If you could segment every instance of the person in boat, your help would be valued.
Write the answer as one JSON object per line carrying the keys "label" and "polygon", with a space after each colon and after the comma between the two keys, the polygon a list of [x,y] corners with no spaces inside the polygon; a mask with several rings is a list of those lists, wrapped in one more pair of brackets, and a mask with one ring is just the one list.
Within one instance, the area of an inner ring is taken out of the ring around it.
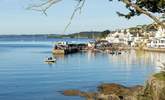
{"label": "person in boat", "polygon": [[48,60],[52,60],[54,58],[50,57],[49,56]]}

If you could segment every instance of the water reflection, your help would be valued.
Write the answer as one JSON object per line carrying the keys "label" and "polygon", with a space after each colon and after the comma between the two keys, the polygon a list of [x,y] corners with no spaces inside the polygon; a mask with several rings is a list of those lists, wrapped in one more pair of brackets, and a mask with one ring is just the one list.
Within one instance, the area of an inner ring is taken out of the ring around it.
{"label": "water reflection", "polygon": [[133,65],[138,64],[139,67],[142,67],[140,66],[145,67],[151,65],[151,66],[155,66],[156,69],[157,65],[156,64],[158,60],[163,61],[161,62],[165,62],[165,53],[154,52],[150,52],[138,50],[137,51],[133,50],[126,52],[124,52],[120,55],[115,55],[117,56],[113,55],[113,56],[109,54],[108,56],[109,58],[109,63],[113,63],[113,64],[117,63],[120,64],[124,64],[125,67],[134,67],[129,65]]}
{"label": "water reflection", "polygon": [[90,62],[92,58],[93,60],[96,56],[96,53],[91,50],[90,50],[86,52],[87,54],[87,56],[88,62]]}
{"label": "water reflection", "polygon": [[106,57],[108,58],[107,61],[111,64],[121,64],[125,66],[126,67],[132,67],[131,65],[139,64],[137,65],[140,66],[138,67],[143,66],[151,65],[156,67],[156,63],[158,60],[163,61],[165,61],[165,53],[154,52],[150,52],[139,50],[137,50],[123,51],[121,55],[114,55],[106,53],[98,53],[88,50],[90,51],[78,53],[79,57],[75,54],[66,55],[60,54],[62,55],[53,55],[53,57],[58,58],[56,59],[63,61],[61,60],[66,60],[70,58],[75,56],[76,55],[77,59],[77,63],[78,62],[80,63],[82,55],[84,56],[84,54],[86,55],[88,63],[89,62],[90,62],[96,59],[96,58],[103,57],[106,59]]}
{"label": "water reflection", "polygon": [[55,56],[56,59],[63,60],[64,60],[65,56],[64,54],[57,54],[59,55],[52,54],[54,58]]}
{"label": "water reflection", "polygon": [[158,60],[159,60],[163,62],[165,61],[165,53],[154,52],[140,51],[136,51],[136,57],[139,59],[145,60],[144,61],[145,64],[153,63],[155,65]]}

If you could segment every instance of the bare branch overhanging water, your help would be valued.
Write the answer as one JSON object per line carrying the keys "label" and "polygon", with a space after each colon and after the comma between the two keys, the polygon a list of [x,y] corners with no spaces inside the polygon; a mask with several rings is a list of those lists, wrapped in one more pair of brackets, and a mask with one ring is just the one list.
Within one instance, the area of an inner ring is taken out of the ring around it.
{"label": "bare branch overhanging water", "polygon": [[[45,0],[45,1],[39,4],[36,4],[32,5],[26,9],[28,9],[33,10],[41,12],[45,15],[47,16],[47,10],[55,4],[64,0]],[[74,19],[75,14],[79,11],[80,14],[81,12],[81,11],[84,5],[86,0],[75,0],[78,2],[70,18],[68,23],[64,29],[64,32],[62,33],[65,33],[71,24],[73,19]]]}

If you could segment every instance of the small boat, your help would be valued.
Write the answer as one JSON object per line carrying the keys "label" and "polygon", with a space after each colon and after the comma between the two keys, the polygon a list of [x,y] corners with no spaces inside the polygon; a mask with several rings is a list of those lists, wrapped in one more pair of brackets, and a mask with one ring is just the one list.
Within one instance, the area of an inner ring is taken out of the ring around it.
{"label": "small boat", "polygon": [[117,55],[123,54],[121,52],[117,52]]}
{"label": "small boat", "polygon": [[114,51],[110,51],[109,54],[113,54],[112,55],[116,53]]}
{"label": "small boat", "polygon": [[50,58],[46,58],[44,61],[44,62],[49,63],[55,63],[56,61],[56,59],[52,57],[48,57]]}

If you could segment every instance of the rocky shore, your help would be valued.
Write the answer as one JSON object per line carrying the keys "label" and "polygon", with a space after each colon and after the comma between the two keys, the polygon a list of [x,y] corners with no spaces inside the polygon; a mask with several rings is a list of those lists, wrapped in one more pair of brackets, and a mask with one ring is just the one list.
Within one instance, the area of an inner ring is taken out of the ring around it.
{"label": "rocky shore", "polygon": [[161,73],[157,73],[151,76],[149,80],[147,80],[145,85],[143,86],[138,85],[131,87],[127,87],[119,84],[113,83],[108,83],[102,84],[97,87],[99,89],[95,92],[85,92],[78,90],[67,90],[63,91],[63,94],[66,96],[80,96],[86,98],[86,100],[165,100],[165,72],[159,72]]}

